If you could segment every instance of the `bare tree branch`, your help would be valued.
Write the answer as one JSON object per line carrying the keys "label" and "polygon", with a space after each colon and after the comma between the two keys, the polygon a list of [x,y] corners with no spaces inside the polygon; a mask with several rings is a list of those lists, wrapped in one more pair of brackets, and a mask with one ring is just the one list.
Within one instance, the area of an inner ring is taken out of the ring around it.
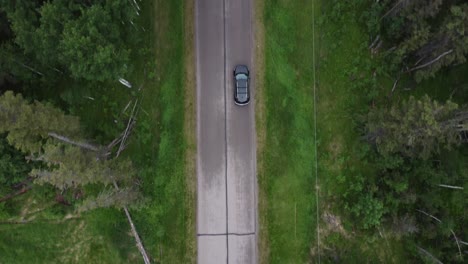
{"label": "bare tree branch", "polygon": [[135,111],[138,104],[138,99],[137,99],[134,104],[131,115],[128,121],[127,126],[125,130],[124,134],[122,137],[121,143],[116,155],[117,158],[120,154],[120,153],[124,148],[125,144],[124,143],[126,140],[128,136],[129,132],[133,126],[136,113]]}
{"label": "bare tree branch", "polygon": [[380,39],[380,35],[377,35],[377,36],[368,48],[371,49],[375,46]]}
{"label": "bare tree branch", "polygon": [[440,264],[444,264],[441,261],[434,257],[434,256],[424,249],[418,246],[416,246],[420,252],[421,253],[424,255],[425,255],[432,259],[435,263]]}
{"label": "bare tree branch", "polygon": [[131,99],[123,110],[122,113],[125,113],[128,108],[132,102],[132,101]]}
{"label": "bare tree branch", "polygon": [[21,195],[32,189],[32,186],[28,186],[20,190],[13,193],[11,193],[7,195],[0,199],[0,202],[3,202],[15,197],[19,195]]}
{"label": "bare tree branch", "polygon": [[458,247],[460,258],[462,258],[462,255],[461,250],[457,236],[455,234],[451,228],[450,230],[454,237]]}
{"label": "bare tree branch", "polygon": [[400,76],[398,76],[398,77],[394,82],[391,92],[391,94],[393,94],[395,90],[400,79]]}
{"label": "bare tree branch", "polygon": [[77,142],[72,140],[67,137],[60,135],[57,134],[53,132],[49,132],[48,135],[63,142],[77,146],[88,150],[95,151],[99,151],[99,147],[93,145],[85,142]]}
{"label": "bare tree branch", "polygon": [[406,1],[406,2],[409,0],[400,0],[399,2],[395,4],[392,8],[383,15],[380,19],[381,20],[383,19],[392,12],[398,7]]}
{"label": "bare tree branch", "polygon": [[421,210],[417,209],[415,210],[421,213],[434,219],[440,223],[442,223],[442,221],[436,217],[425,212]]}
{"label": "bare tree branch", "polygon": [[[147,253],[145,249],[138,233],[132,219],[128,209],[125,205],[123,208],[126,215],[128,221],[130,225],[132,234],[136,240],[137,246],[142,256],[145,263],[145,264],[149,264],[151,263]],[[135,110],[138,104],[138,100],[136,100],[126,129],[120,141],[120,145],[118,150],[115,156],[115,158],[119,157],[119,156],[121,152],[124,148],[126,139],[128,138],[128,134],[130,130],[134,123],[134,118],[136,114]],[[119,186],[115,180],[113,180],[113,184],[115,188],[115,189],[119,190]]]}
{"label": "bare tree branch", "polygon": [[[115,146],[120,143],[123,137],[124,133],[121,133],[120,135],[107,145],[106,149],[109,151]],[[107,152],[106,155],[108,155]]]}
{"label": "bare tree branch", "polygon": [[448,55],[453,52],[453,49],[450,49],[450,50],[443,53],[436,58],[424,64],[410,69],[406,71],[408,73],[425,67],[429,66],[434,63],[436,62],[447,55]]}
{"label": "bare tree branch", "polygon": [[464,189],[463,187],[448,185],[442,184],[438,184],[438,186],[448,188],[455,189],[459,189],[463,190]]}

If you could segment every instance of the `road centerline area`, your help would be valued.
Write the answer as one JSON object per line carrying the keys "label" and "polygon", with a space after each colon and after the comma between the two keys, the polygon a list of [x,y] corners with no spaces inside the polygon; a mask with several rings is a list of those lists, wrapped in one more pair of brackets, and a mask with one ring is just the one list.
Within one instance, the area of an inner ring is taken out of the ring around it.
{"label": "road centerline area", "polygon": [[248,65],[252,71],[252,53],[251,0],[197,0],[195,9],[196,29],[197,104],[197,189],[197,225],[198,263],[257,263],[256,237],[257,209],[256,211],[255,134],[253,104],[242,106],[235,105],[232,96],[234,90],[231,75],[234,65],[243,64]]}
{"label": "road centerline area", "polygon": [[197,234],[197,236],[248,236],[255,235],[257,234],[253,232],[251,233],[228,233],[212,234]]}
{"label": "road centerline area", "polygon": [[[224,43],[223,41],[224,51],[224,104],[225,118],[224,120],[225,130],[224,132],[226,149],[225,147],[225,188],[226,198],[225,202],[226,206],[226,233],[229,233],[229,213],[228,206],[229,208],[228,199],[228,185],[227,187],[228,182],[227,175],[228,161],[227,156],[228,158],[227,148],[228,144],[227,139],[227,114],[226,93],[227,81],[226,74],[227,70],[226,49],[226,0],[223,0],[223,29],[224,27],[223,33]],[[226,238],[227,256],[226,255],[227,263],[229,263],[229,237],[225,234]]]}

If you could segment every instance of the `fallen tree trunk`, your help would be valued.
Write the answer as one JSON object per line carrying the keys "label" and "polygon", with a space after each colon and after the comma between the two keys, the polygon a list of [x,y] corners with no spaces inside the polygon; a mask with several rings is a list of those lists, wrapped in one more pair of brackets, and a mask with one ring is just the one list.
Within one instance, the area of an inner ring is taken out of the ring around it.
{"label": "fallen tree trunk", "polygon": [[407,69],[407,73],[423,68],[429,66],[437,61],[453,52],[453,49],[450,50],[445,52],[440,55],[436,58],[422,65],[412,68],[408,70]]}
{"label": "fallen tree trunk", "polygon": [[[130,214],[128,209],[125,205],[123,208],[130,226],[133,237],[134,236],[137,246],[137,247],[141,254],[145,263],[145,264],[149,264],[151,263],[147,253],[144,247],[140,237],[137,231]],[[135,117],[136,113],[135,110],[137,106],[138,102],[138,100],[137,99],[133,108],[132,113],[129,119],[127,126],[120,142],[120,146],[115,156],[116,159],[120,154],[121,152],[124,148],[126,139],[128,138],[128,135],[133,127],[133,126],[135,122]],[[116,189],[119,190],[119,186],[115,180],[113,180],[113,184]]]}
{"label": "fallen tree trunk", "polygon": [[99,148],[91,144],[84,142],[77,142],[72,140],[67,137],[57,134],[53,132],[49,132],[48,135],[63,142],[73,145],[89,150],[94,151],[98,151],[99,149]]}
{"label": "fallen tree trunk", "polygon": [[8,195],[0,199],[0,202],[3,202],[15,197],[23,194],[27,192],[33,188],[30,186],[27,187],[22,189],[16,192],[8,194]]}

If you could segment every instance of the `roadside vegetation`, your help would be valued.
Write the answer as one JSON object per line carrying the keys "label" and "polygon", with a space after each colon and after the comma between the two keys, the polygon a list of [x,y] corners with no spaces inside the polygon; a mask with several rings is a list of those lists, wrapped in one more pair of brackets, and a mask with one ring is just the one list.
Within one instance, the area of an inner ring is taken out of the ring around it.
{"label": "roadside vegetation", "polygon": [[[430,263],[440,261],[444,263],[463,263],[466,259],[466,236],[467,178],[466,115],[468,83],[466,57],[468,50],[466,4],[461,1],[315,1],[315,14],[311,11],[312,1],[264,1],[265,47],[264,120],[257,123],[266,127],[259,171],[261,242],[261,259],[263,263],[294,263],[317,262],[319,255],[323,263]],[[317,90],[318,169],[320,202],[320,244],[317,246],[315,211],[313,89],[314,80]],[[312,79],[312,42],[316,45],[316,80]],[[311,34],[312,19],[315,19],[315,41]]]}
{"label": "roadside vegetation", "polygon": [[264,17],[265,35],[264,64],[265,70],[263,94],[265,109],[264,121],[256,124],[265,124],[265,135],[259,169],[259,185],[261,196],[267,202],[260,202],[260,219],[262,248],[261,257],[262,263],[303,263],[309,261],[310,249],[315,240],[315,186],[313,102],[313,84],[312,51],[311,47],[312,31],[310,15],[312,11],[312,1],[264,1]]}
{"label": "roadside vegetation", "polygon": [[465,173],[467,160],[464,133],[467,80],[464,59],[468,45],[466,35],[451,32],[465,28],[467,22],[462,1],[455,1],[443,6],[440,1],[416,1],[407,4],[403,1],[355,1],[351,2],[323,1],[317,15],[319,38],[317,82],[319,87],[318,114],[319,142],[319,173],[321,185],[322,258],[331,262],[341,260],[356,262],[364,260],[371,262],[404,263],[441,261],[461,264],[466,258],[462,237],[466,237],[466,177]]}
{"label": "roadside vegetation", "polygon": [[[3,95],[0,106],[8,111],[1,116],[0,179],[0,254],[6,263],[57,262],[116,263],[142,262],[124,213],[119,208],[128,206],[142,241],[153,262],[184,263],[194,262],[195,256],[193,221],[194,215],[193,189],[189,188],[186,174],[191,172],[185,166],[187,144],[184,132],[185,30],[184,18],[185,6],[181,1],[96,1],[92,3],[78,3],[74,1],[16,1],[0,1],[0,90]],[[119,138],[125,143],[121,144],[108,144]],[[132,84],[131,89],[118,82],[120,77],[125,84]],[[119,191],[114,190],[113,181],[121,187]],[[87,143],[87,148],[70,142]]]}

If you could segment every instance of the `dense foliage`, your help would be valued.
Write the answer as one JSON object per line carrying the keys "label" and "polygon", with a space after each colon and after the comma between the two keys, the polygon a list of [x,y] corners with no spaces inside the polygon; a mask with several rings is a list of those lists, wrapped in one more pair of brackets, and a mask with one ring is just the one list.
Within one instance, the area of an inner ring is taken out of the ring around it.
{"label": "dense foliage", "polygon": [[[140,260],[124,213],[117,209],[129,204],[141,205],[140,193],[152,201],[130,212],[136,227],[153,262],[183,263],[194,262],[193,194],[187,187],[185,157],[186,144],[184,130],[184,72],[185,66],[184,23],[186,11],[192,3],[181,1],[73,0],[22,0],[16,1],[0,0],[0,95],[6,96],[3,100],[17,102],[15,111],[24,111],[14,127],[1,124],[9,139],[3,141],[15,151],[18,160],[36,165],[20,173],[27,181],[5,187],[6,195],[13,194],[6,203],[0,203],[0,211],[10,214],[0,216],[2,221],[10,221],[1,226],[0,254],[6,262],[72,262],[77,260],[92,263],[134,263]],[[122,135],[133,113],[139,113],[121,156],[114,160],[116,147],[109,152],[109,143]],[[119,84],[119,77],[132,84],[132,88]],[[115,190],[111,178],[116,179],[121,189]],[[33,129],[23,129],[28,123],[37,127]],[[24,152],[18,151],[9,144],[22,148]],[[91,210],[100,207],[115,207],[107,209]],[[16,221],[24,221],[20,228]],[[71,142],[88,146],[83,148]]]}
{"label": "dense foliage", "polygon": [[[129,1],[109,1],[105,0],[87,1],[62,0],[46,1],[16,1],[0,0],[0,91],[5,92],[1,97],[0,131],[6,138],[3,143],[8,142],[14,149],[8,146],[2,160],[8,163],[12,173],[8,181],[18,178],[16,171],[21,171],[21,179],[35,179],[35,183],[42,184],[47,183],[57,188],[63,194],[81,192],[85,189],[89,190],[86,200],[82,204],[84,208],[92,209],[97,207],[114,205],[120,207],[138,199],[138,194],[132,181],[135,173],[128,159],[117,162],[109,159],[109,153],[104,157],[102,152],[111,150],[101,146],[86,143],[85,136],[94,138],[93,142],[102,142],[116,136],[116,129],[108,129],[104,135],[93,131],[100,131],[95,127],[83,126],[75,116],[65,114],[62,110],[47,102],[51,101],[69,112],[77,108],[75,96],[66,96],[72,89],[87,90],[97,87],[107,87],[106,82],[117,83],[118,79],[131,71],[130,55],[131,51],[128,39],[137,42],[133,32],[136,28],[134,21],[139,13]],[[95,149],[91,150],[69,143],[81,141]],[[112,185],[114,179],[124,188],[116,192]],[[20,166],[26,159],[31,163],[38,164],[31,172],[32,166]],[[27,99],[20,94],[15,95],[7,90],[13,90],[23,93]],[[11,185],[2,185],[11,192],[15,192]],[[36,99],[47,100],[41,103]],[[96,188],[101,184],[105,188]],[[63,99],[69,104],[65,106]]]}
{"label": "dense foliage", "polygon": [[433,153],[439,153],[439,149],[443,149],[450,150],[453,146],[461,144],[465,136],[466,128],[466,124],[468,116],[465,111],[458,111],[458,105],[448,100],[445,104],[440,104],[436,101],[430,99],[427,95],[418,100],[411,96],[407,101],[392,105],[390,109],[381,107],[372,109],[369,113],[366,125],[366,137],[369,142],[378,148],[379,153],[383,155],[398,153],[406,157],[428,159]]}
{"label": "dense foliage", "polygon": [[83,1],[62,0],[46,1],[15,1],[1,0],[0,5],[0,11],[4,11],[2,21],[7,17],[11,27],[11,35],[15,36],[3,42],[2,53],[3,64],[7,71],[14,76],[27,77],[25,71],[29,71],[35,75],[46,76],[65,75],[80,79],[103,81],[113,79],[117,79],[129,71],[130,63],[129,59],[130,51],[124,43],[122,35],[127,33],[126,24],[135,19],[135,13],[126,0],[113,1],[109,0]]}
{"label": "dense foliage", "polygon": [[340,173],[332,180],[337,186],[340,202],[335,204],[337,211],[342,212],[352,221],[353,227],[365,234],[368,241],[374,241],[386,236],[405,244],[411,262],[430,261],[441,261],[445,263],[461,263],[466,260],[466,243],[468,220],[466,213],[468,205],[468,165],[468,155],[466,127],[467,117],[467,79],[457,76],[451,85],[432,85],[431,80],[448,80],[455,75],[450,73],[464,66],[468,49],[468,36],[466,31],[468,8],[466,1],[389,1],[333,1],[323,22],[344,23],[343,17],[359,17],[360,30],[367,32],[369,40],[362,43],[361,55],[345,73],[350,80],[348,89],[365,95],[360,99],[350,98],[349,110],[354,112],[352,117],[355,133],[361,137],[354,144],[350,142],[345,156],[339,156]]}
{"label": "dense foliage", "polygon": [[26,180],[28,174],[31,170],[31,166],[28,164],[24,158],[23,154],[11,146],[4,137],[4,134],[0,138],[0,198],[8,194],[14,190],[12,187],[25,180]]}
{"label": "dense foliage", "polygon": [[468,52],[468,33],[466,29],[468,25],[468,4],[462,0],[453,1],[431,0],[418,0],[414,1],[402,0],[375,1],[365,21],[370,25],[374,38],[379,37],[378,48],[385,49],[387,60],[394,68],[404,73],[413,73],[417,81],[432,77],[443,68],[464,63]]}
{"label": "dense foliage", "polygon": [[[122,207],[135,202],[138,198],[138,194],[133,182],[134,173],[131,162],[127,159],[121,160],[110,159],[113,146],[97,146],[87,143],[82,137],[81,127],[78,118],[64,114],[63,112],[49,104],[43,104],[37,101],[31,104],[20,95],[15,95],[9,91],[0,96],[0,133],[7,133],[8,142],[27,155],[29,160],[43,162],[42,166],[31,171],[29,175],[35,179],[35,183],[42,184],[48,183],[62,191],[82,189],[90,185],[104,185],[99,189],[100,194],[94,198],[88,198],[82,208],[90,209],[113,206]],[[121,186],[121,190],[114,190],[113,182],[117,182]]]}

